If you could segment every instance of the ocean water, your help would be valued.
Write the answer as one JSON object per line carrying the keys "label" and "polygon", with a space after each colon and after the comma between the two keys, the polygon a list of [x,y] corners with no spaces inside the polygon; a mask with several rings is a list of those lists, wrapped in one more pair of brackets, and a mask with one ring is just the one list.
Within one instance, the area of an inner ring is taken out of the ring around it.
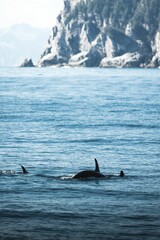
{"label": "ocean water", "polygon": [[[0,68],[0,216],[0,240],[31,240],[73,240],[89,239],[100,240],[160,240],[160,70],[144,69],[56,68]],[[94,170],[94,158],[97,158],[102,173],[118,175],[121,169],[126,173],[124,178],[114,176],[110,178],[78,180],[71,178],[78,172],[85,169]],[[29,174],[18,174],[21,170],[21,165],[25,166]]]}

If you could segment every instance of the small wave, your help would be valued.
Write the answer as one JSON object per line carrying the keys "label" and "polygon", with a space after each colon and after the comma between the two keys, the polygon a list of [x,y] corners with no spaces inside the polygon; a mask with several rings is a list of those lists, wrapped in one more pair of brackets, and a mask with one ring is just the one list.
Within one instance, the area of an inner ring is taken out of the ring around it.
{"label": "small wave", "polygon": [[160,127],[159,125],[152,125],[148,124],[150,125],[144,124],[128,124],[114,123],[116,124],[112,123],[114,124],[108,124],[108,126],[113,127],[117,127],[132,128],[138,128],[153,129],[159,129]]}
{"label": "small wave", "polygon": [[32,218],[36,217],[43,218],[45,217],[50,218],[58,219],[73,218],[83,218],[83,214],[79,216],[77,216],[77,214],[70,212],[66,213],[62,212],[47,212],[35,210],[31,211],[17,210],[0,210],[0,214],[1,218],[5,217],[16,218],[14,219],[21,218]]}
{"label": "small wave", "polygon": [[74,174],[70,175],[56,176],[44,174],[37,174],[36,176],[38,177],[50,179],[59,180],[68,180],[72,179],[74,175],[72,175]]}
{"label": "small wave", "polygon": [[73,179],[73,175],[74,177],[73,173],[72,175],[64,176],[59,177],[59,179],[64,180],[69,180]]}
{"label": "small wave", "polygon": [[53,179],[57,179],[57,177],[52,175],[42,174],[36,174],[37,177],[46,178],[47,178],[50,179],[48,178]]}
{"label": "small wave", "polygon": [[91,138],[89,139],[80,139],[70,140],[67,142],[74,143],[96,143],[103,142],[106,140],[102,138]]}

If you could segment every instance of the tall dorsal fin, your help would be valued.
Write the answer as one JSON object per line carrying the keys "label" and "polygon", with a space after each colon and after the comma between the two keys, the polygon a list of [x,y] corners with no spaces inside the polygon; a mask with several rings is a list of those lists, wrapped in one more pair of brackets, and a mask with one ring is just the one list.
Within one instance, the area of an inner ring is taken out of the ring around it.
{"label": "tall dorsal fin", "polygon": [[96,158],[95,159],[95,170],[96,172],[100,172],[98,162]]}
{"label": "tall dorsal fin", "polygon": [[24,168],[21,164],[21,166],[23,173],[23,174],[27,174],[28,172],[25,168],[25,166]]}

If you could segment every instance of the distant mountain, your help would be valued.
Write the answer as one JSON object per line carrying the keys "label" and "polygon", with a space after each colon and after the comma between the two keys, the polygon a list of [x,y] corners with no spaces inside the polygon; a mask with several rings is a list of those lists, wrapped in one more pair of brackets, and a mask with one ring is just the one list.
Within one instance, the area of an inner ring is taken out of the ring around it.
{"label": "distant mountain", "polygon": [[47,36],[49,35],[50,31],[49,29],[44,28],[35,28],[27,24],[19,24],[13,26],[9,29],[0,29],[0,66],[17,66],[25,59],[23,58],[32,57],[33,61],[37,61],[38,60],[40,56],[40,52],[43,51],[45,45],[47,41]]}
{"label": "distant mountain", "polygon": [[93,67],[97,66],[106,67],[160,67],[160,0],[64,0],[64,8],[57,18],[57,25],[53,29],[48,41],[48,45],[42,55],[38,63],[39,66],[47,66],[59,64],[65,64],[73,66],[82,66]]}

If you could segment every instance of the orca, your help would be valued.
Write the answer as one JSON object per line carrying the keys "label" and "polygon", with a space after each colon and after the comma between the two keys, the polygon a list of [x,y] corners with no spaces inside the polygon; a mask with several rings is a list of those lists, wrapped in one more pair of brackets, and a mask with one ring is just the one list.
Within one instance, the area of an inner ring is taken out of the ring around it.
{"label": "orca", "polygon": [[124,177],[125,175],[123,171],[124,170],[121,170],[119,175],[120,177]]}
{"label": "orca", "polygon": [[28,172],[25,167],[21,165],[22,171],[20,172],[16,172],[12,170],[0,170],[0,175],[8,175],[21,174],[28,174]]}
{"label": "orca", "polygon": [[74,179],[79,179],[94,178],[105,178],[106,176],[100,173],[98,162],[96,158],[94,159],[95,161],[95,168],[94,172],[93,170],[85,170],[78,173],[72,178]]}

